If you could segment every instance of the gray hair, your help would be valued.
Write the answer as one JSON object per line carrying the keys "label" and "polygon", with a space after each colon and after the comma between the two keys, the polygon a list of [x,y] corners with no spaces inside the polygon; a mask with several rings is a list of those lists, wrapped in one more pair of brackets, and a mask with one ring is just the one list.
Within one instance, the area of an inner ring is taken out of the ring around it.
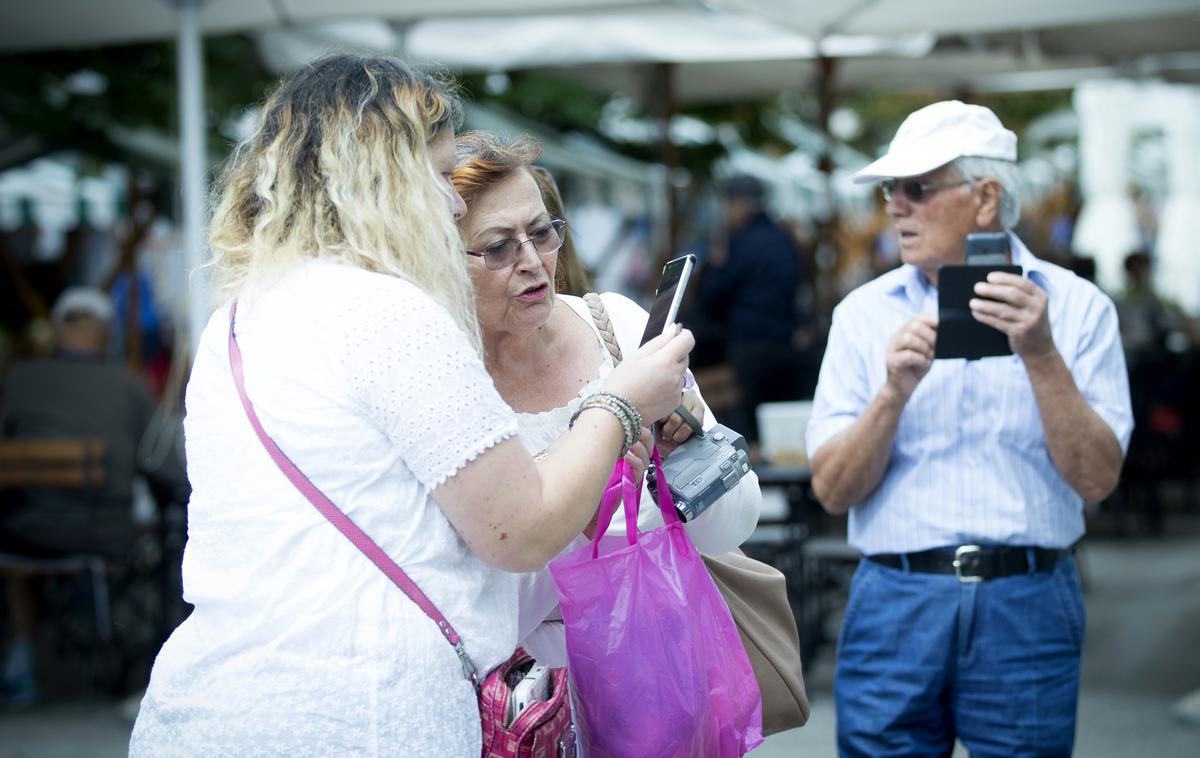
{"label": "gray hair", "polygon": [[999,218],[1002,227],[1006,230],[1012,230],[1019,222],[1021,209],[1020,174],[1015,162],[991,158],[967,156],[956,158],[951,164],[963,179],[972,180],[991,178],[997,180],[1001,187]]}

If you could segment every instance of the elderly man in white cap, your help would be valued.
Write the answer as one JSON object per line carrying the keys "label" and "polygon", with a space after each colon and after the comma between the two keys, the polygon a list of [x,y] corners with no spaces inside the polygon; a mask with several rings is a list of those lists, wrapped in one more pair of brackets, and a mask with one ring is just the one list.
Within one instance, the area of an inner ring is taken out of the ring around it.
{"label": "elderly man in white cap", "polygon": [[[1034,256],[1012,231],[1020,213],[1016,137],[986,108],[949,100],[917,110],[904,121],[885,155],[858,173],[857,181],[879,181],[897,232],[903,265],[850,293],[835,311],[807,435],[815,493],[830,513],[849,513],[849,541],[865,555],[854,577],[839,640],[836,693],[839,749],[842,756],[949,756],[957,737],[974,756],[1069,755],[1073,746],[1084,610],[1072,548],[1084,533],[1083,504],[1105,498],[1117,482],[1132,424],[1126,374],[1113,303],[1092,284]],[[969,305],[973,318],[1006,334],[1014,355],[976,360],[935,359],[939,266],[964,263],[965,235],[974,232],[1006,232],[1009,261],[1021,267],[1022,275],[992,271],[975,289]]]}

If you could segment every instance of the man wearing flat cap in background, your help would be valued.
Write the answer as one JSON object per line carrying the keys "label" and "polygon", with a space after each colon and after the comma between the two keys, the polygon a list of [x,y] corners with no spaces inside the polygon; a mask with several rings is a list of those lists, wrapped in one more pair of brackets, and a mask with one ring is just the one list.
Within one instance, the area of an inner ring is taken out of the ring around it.
{"label": "man wearing flat cap in background", "polygon": [[739,396],[738,407],[722,418],[752,442],[758,441],[755,410],[760,403],[794,399],[797,395],[797,357],[791,343],[797,324],[796,300],[801,274],[801,256],[791,234],[768,215],[766,189],[762,181],[750,175],[734,175],[716,186],[721,199],[728,245],[714,247],[697,285],[697,298],[708,318],[723,328],[724,358],[734,368]]}
{"label": "man wearing flat cap in background", "polygon": [[[1132,425],[1126,371],[1113,303],[1099,289],[1068,271],[1036,258],[1013,233],[1020,207],[1016,137],[986,108],[947,100],[916,111],[902,123],[886,155],[859,172],[856,182],[879,181],[898,234],[903,265],[852,292],[835,310],[807,436],[815,493],[830,513],[849,513],[849,542],[864,554],[853,580],[840,636],[835,689],[839,751],[844,756],[949,755],[959,738],[973,756],[1069,755],[1073,746],[1085,612],[1072,548],[1084,533],[1083,504],[1103,499],[1116,485]],[[1010,262],[1021,267],[1022,275],[993,272],[973,292],[971,316],[1005,334],[1014,355],[973,360],[935,359],[939,266],[964,263],[965,236],[973,232],[1006,232]]]}

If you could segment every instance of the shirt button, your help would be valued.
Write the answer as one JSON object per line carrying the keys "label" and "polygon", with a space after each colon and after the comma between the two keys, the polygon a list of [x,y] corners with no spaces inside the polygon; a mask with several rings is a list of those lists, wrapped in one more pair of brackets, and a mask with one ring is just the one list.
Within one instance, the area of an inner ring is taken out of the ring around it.
{"label": "shirt button", "polygon": [[970,466],[975,467],[979,465],[979,458],[973,455],[966,456],[966,463]]}

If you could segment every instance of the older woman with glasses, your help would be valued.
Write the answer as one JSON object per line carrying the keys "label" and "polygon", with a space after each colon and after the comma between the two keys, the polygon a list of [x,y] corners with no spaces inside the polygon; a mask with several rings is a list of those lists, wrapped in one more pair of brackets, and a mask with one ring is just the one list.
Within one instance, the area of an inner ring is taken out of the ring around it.
{"label": "older woman with glasses", "polygon": [[[568,429],[569,420],[585,398],[597,391],[615,366],[588,304],[580,297],[556,293],[554,285],[559,252],[567,232],[567,224],[549,213],[532,171],[541,147],[529,137],[507,140],[488,133],[472,132],[457,139],[458,164],[451,179],[469,208],[460,222],[474,284],[486,365],[503,399],[517,411],[520,437],[530,452],[539,455],[555,448]],[[702,553],[717,554],[734,549],[754,530],[761,501],[757,478],[749,473],[732,491],[685,527]],[[560,624],[541,624],[556,609],[557,601],[546,570],[529,574],[521,592],[521,632],[526,650],[550,666],[566,666],[565,643]],[[623,356],[635,352],[649,315],[633,301],[612,292],[600,296]],[[662,426],[660,445],[665,452],[688,437],[690,429],[675,413]],[[716,423],[696,390],[689,390],[683,400],[708,428]],[[657,507],[644,487],[640,528],[651,528],[662,523]],[[627,457],[639,473],[645,468],[650,438],[648,431]],[[624,522],[618,514],[613,529],[622,531]]]}

